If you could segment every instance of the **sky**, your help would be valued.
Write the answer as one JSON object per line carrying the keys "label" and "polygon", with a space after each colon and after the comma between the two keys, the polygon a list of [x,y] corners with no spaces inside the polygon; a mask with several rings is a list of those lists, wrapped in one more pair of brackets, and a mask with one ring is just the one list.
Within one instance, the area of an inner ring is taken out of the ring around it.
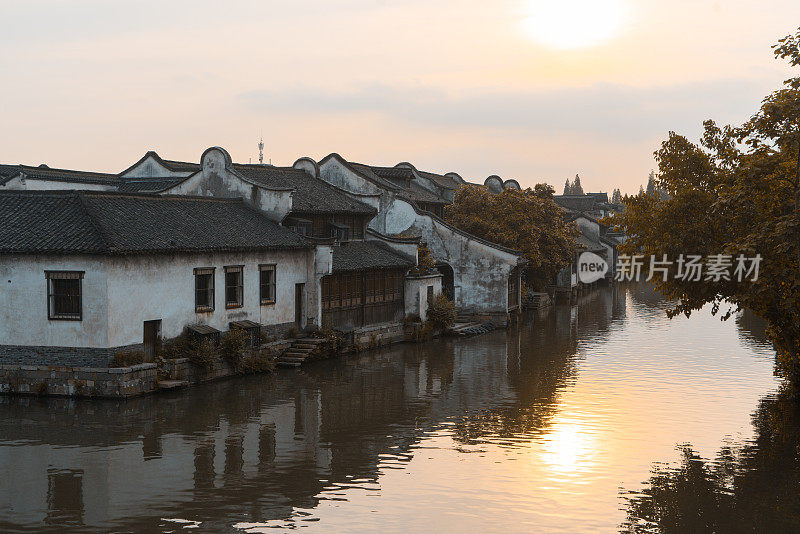
{"label": "sky", "polygon": [[0,162],[119,173],[151,149],[168,159],[197,161],[207,146],[224,146],[237,162],[257,161],[259,137],[263,135],[266,161],[289,166],[301,155],[319,159],[334,151],[350,160],[385,166],[408,160],[424,171],[457,172],[465,179],[481,183],[490,174],[517,179],[524,187],[547,181],[561,191],[565,180],[580,174],[584,190],[635,193],[656,165],[652,155],[671,130],[697,139],[703,119],[712,118],[721,123],[741,123],[757,110],[760,100],[794,72],[773,57],[770,46],[800,25],[800,3],[795,0],[669,0],[543,0],[445,1],[441,0],[245,1],[0,1],[0,143]]}

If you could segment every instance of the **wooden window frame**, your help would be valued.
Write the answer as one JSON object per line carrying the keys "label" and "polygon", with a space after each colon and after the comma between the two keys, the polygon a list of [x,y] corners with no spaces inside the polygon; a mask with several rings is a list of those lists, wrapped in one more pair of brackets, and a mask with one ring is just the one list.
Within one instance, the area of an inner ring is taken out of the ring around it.
{"label": "wooden window frame", "polygon": [[[203,268],[194,268],[195,286],[195,312],[199,313],[215,311],[215,267],[205,267]],[[210,305],[202,305],[198,304],[198,295],[200,291],[204,291],[208,294]],[[210,286],[201,290],[198,286],[199,276],[209,276]]]}
{"label": "wooden window frame", "polygon": [[[224,266],[224,285],[225,289],[224,293],[225,305],[225,309],[234,309],[243,307],[244,297],[244,266],[242,265]],[[238,272],[239,276],[239,284],[229,286],[228,281],[228,274],[233,274]],[[229,288],[233,288],[238,291],[237,299],[234,303],[229,301]]]}
{"label": "wooden window frame", "polygon": [[[266,305],[275,304],[277,295],[277,264],[259,264],[259,296],[261,305]],[[269,283],[271,298],[269,296],[265,298],[264,291],[263,273],[270,272],[272,273],[271,282]]]}
{"label": "wooden window frame", "polygon": [[[47,312],[48,320],[82,321],[82,299],[83,295],[82,282],[85,272],[83,271],[68,271],[45,271],[47,302]],[[77,296],[77,313],[72,313],[56,314],[54,308],[54,299],[58,297],[70,297],[70,295],[59,295],[55,293],[53,280],[77,280],[78,287]]]}

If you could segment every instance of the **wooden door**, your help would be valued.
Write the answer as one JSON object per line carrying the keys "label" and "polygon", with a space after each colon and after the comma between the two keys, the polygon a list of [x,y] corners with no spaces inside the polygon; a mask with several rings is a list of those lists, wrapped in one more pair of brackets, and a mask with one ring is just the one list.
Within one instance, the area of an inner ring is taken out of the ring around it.
{"label": "wooden door", "polygon": [[144,321],[143,338],[143,342],[144,362],[153,362],[156,354],[161,349],[161,320],[154,320],[150,321]]}
{"label": "wooden door", "polygon": [[295,323],[298,329],[303,329],[304,304],[304,284],[300,283],[296,284],[295,293]]}

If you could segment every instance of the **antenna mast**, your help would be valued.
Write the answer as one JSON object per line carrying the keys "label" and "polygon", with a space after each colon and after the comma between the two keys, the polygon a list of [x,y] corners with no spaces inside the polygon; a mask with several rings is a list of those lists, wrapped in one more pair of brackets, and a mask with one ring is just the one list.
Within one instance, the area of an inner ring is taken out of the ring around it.
{"label": "antenna mast", "polygon": [[263,137],[262,135],[258,144],[259,152],[259,164],[263,164],[263,150],[264,146]]}

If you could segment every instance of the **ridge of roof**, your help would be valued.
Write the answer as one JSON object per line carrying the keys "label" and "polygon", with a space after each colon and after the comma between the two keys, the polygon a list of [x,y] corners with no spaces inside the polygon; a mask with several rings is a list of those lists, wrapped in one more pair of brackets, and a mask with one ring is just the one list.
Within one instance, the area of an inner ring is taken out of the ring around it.
{"label": "ridge of roof", "polygon": [[116,185],[122,181],[118,175],[109,173],[103,173],[91,171],[85,171],[70,169],[53,168],[45,166],[38,166],[18,165],[16,174],[11,175],[10,178],[20,175],[24,175],[25,179],[62,181],[80,183],[87,183],[107,185]]}
{"label": "ridge of roof", "polygon": [[[422,187],[410,180],[408,189],[392,182],[388,179],[381,177],[373,170],[373,166],[361,163],[347,161],[342,156],[337,153],[332,153],[320,160],[320,164],[330,159],[336,158],[347,168],[359,176],[395,193],[404,200],[411,202],[422,202],[448,204],[449,202],[443,199],[437,194]],[[412,191],[411,187],[416,187],[417,189]],[[419,198],[414,198],[415,194]],[[393,169],[388,167],[384,169]]]}
{"label": "ridge of roof", "polygon": [[149,157],[153,157],[156,161],[164,167],[174,172],[188,172],[195,171],[200,169],[200,164],[198,163],[186,162],[174,160],[167,160],[163,158],[154,150],[148,150],[142,157],[129,167],[118,173],[120,176],[130,171],[139,165]]}

